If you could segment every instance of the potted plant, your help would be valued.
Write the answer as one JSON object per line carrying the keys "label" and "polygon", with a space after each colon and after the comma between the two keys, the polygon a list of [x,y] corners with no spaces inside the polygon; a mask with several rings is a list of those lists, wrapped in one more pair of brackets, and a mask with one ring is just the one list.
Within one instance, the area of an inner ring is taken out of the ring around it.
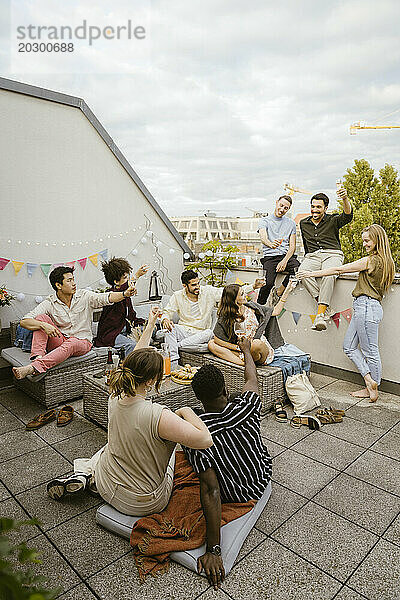
{"label": "potted plant", "polygon": [[217,240],[211,240],[204,245],[199,255],[199,260],[186,265],[185,270],[193,269],[199,273],[206,283],[218,287],[223,287],[226,282],[226,276],[228,271],[236,266],[237,260],[234,255],[239,252],[239,247],[231,245],[224,246]]}
{"label": "potted plant", "polygon": [[[0,285],[0,307],[6,306],[11,304],[11,303],[15,298],[6,288],[3,284],[1,287]],[[0,319],[0,332],[1,330],[1,317]]]}

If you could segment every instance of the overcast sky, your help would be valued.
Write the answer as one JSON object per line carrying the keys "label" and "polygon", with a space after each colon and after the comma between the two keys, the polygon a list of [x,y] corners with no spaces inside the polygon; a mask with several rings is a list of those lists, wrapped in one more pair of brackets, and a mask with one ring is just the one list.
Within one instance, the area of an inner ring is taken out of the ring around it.
{"label": "overcast sky", "polygon": [[[219,215],[250,215],[246,208],[269,211],[286,181],[306,190],[327,192],[334,199],[335,181],[359,158],[367,158],[377,170],[387,162],[399,167],[399,131],[365,131],[350,137],[348,124],[359,119],[369,122],[400,108],[399,44],[400,3],[396,0],[362,0],[332,1],[204,0],[195,3],[187,0],[113,0],[112,8],[106,13],[92,2],[51,0],[17,0],[8,7],[2,2],[0,62],[2,76],[83,97],[168,215],[197,215],[212,208]],[[127,19],[146,28],[146,39],[82,43],[73,56],[72,73],[64,72],[58,57],[16,56],[16,25],[23,22],[47,25],[58,22],[78,24],[84,19],[93,24],[123,25]],[[306,212],[309,195],[295,195],[295,212]],[[400,124],[400,111],[382,122]]]}

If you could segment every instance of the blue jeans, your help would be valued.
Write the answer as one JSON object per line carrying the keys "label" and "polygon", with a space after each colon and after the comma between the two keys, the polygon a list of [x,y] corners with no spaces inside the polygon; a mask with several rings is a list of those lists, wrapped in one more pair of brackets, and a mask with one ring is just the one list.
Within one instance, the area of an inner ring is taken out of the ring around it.
{"label": "blue jeans", "polygon": [[116,336],[114,344],[114,349],[117,350],[124,348],[125,352],[125,357],[129,355],[135,348],[137,342],[123,334],[127,332],[125,327],[120,334]]}
{"label": "blue jeans", "polygon": [[353,316],[345,336],[343,343],[343,349],[345,353],[353,362],[363,377],[369,372],[373,380],[380,384],[382,372],[382,368],[378,344],[378,332],[379,324],[383,316],[383,310],[380,302],[366,295],[362,295],[354,299],[353,306]]}

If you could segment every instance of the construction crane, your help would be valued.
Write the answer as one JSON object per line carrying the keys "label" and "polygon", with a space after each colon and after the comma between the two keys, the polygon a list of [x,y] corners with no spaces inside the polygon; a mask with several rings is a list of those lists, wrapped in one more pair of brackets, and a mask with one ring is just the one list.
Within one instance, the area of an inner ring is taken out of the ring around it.
{"label": "construction crane", "polygon": [[290,184],[286,183],[284,185],[284,190],[288,192],[291,197],[292,195],[293,197],[294,193],[311,194],[312,192],[305,190],[300,189]]}
{"label": "construction crane", "polygon": [[350,125],[350,135],[354,135],[358,132],[356,131],[364,130],[368,130],[389,129],[394,129],[399,128],[400,130],[400,125],[369,125],[369,126],[363,121],[358,121]]}

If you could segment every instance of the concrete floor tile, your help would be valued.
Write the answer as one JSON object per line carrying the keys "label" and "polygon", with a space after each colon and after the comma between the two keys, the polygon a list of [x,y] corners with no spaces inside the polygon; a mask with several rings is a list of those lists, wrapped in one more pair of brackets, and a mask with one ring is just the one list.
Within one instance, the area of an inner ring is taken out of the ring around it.
{"label": "concrete floor tile", "polygon": [[[297,429],[290,426],[289,421],[285,423],[280,423],[276,421],[274,416],[268,416],[261,420],[261,435],[266,438],[287,448],[288,448],[300,440],[312,434],[311,430],[304,426]],[[287,407],[285,405],[285,409],[289,412]]]}
{"label": "concrete floor tile", "polygon": [[334,577],[344,582],[350,575],[378,539],[377,536],[360,528],[314,503],[309,503],[301,509],[273,533],[271,537],[289,548]]}
{"label": "concrete floor tile", "polygon": [[117,561],[88,580],[88,582],[102,600],[193,600],[209,587],[207,579],[171,561],[169,571],[165,574],[155,577],[149,576],[144,584],[140,584],[132,553]]}
{"label": "concrete floor tile", "polygon": [[378,543],[349,580],[348,585],[363,594],[370,600],[392,600],[400,598],[400,548],[384,540],[380,540]]}
{"label": "concrete floor tile", "polygon": [[73,420],[66,426],[58,428],[55,421],[51,426],[41,428],[37,433],[40,437],[48,443],[51,444],[70,438],[74,436],[96,428],[96,426],[80,415],[75,412]]}
{"label": "concrete floor tile", "polygon": [[319,390],[318,393],[322,406],[328,407],[331,405],[337,408],[341,408],[347,410],[358,402],[359,402],[359,398],[354,398],[350,393],[357,390],[362,386],[350,382],[339,380],[336,381]]}
{"label": "concrete floor tile", "polygon": [[250,532],[243,545],[235,561],[235,565],[239,563],[243,559],[260,544],[265,540],[267,536],[261,531],[257,529],[253,528]]}
{"label": "concrete floor tile", "polygon": [[345,586],[344,586],[337,595],[334,600],[365,600],[365,597],[360,595],[355,591]]}
{"label": "concrete floor tile", "polygon": [[95,454],[99,449],[107,443],[107,433],[97,427],[81,434],[54,444],[54,448],[58,450],[63,456],[72,462],[77,458],[89,458]]}
{"label": "concrete floor tile", "polygon": [[90,591],[86,584],[82,584],[73,588],[64,594],[60,595],[58,600],[96,600],[96,596]]}
{"label": "concrete floor tile", "polygon": [[274,459],[273,468],[273,480],[279,483],[293,491],[309,498],[318,492],[338,474],[338,471],[327,466],[316,462],[291,450],[289,450]]}
{"label": "concrete floor tile", "polygon": [[7,409],[0,404],[0,434],[6,433],[13,430],[24,429],[25,425]]}
{"label": "concrete floor tile", "polygon": [[383,429],[355,419],[345,415],[342,422],[333,427],[328,428],[324,426],[324,432],[335,437],[355,444],[363,447],[364,448],[368,448],[386,432]]}
{"label": "concrete floor tile", "polygon": [[42,528],[45,531],[64,522],[73,517],[87,510],[103,503],[102,499],[91,496],[86,492],[67,495],[60,501],[52,500],[47,493],[47,484],[43,484],[21,493],[17,495],[18,501],[22,503],[26,509],[31,515],[36,517],[41,522]]}
{"label": "concrete floor tile", "polygon": [[[363,448],[329,435],[321,431],[316,431],[313,436],[310,436],[292,446],[291,450],[305,455],[321,462],[336,469],[341,470],[345,468],[364,451]],[[339,428],[342,423],[333,425]]]}
{"label": "concrete floor tile", "polygon": [[340,587],[339,583],[312,565],[271,539],[267,539],[264,543],[251,553],[233,569],[222,585],[222,589],[232,597],[238,600],[246,599],[259,600],[331,600]]}
{"label": "concrete floor tile", "polygon": [[394,521],[383,536],[385,539],[399,546],[400,546],[400,514]]}
{"label": "concrete floor tile", "polygon": [[0,481],[0,501],[1,501],[10,497],[10,495],[8,491],[2,483]]}
{"label": "concrete floor tile", "polygon": [[0,395],[0,403],[5,407],[13,414],[23,421],[25,424],[31,420],[35,416],[48,410],[42,405],[17,388],[3,391]]}
{"label": "concrete floor tile", "polygon": [[400,496],[400,463],[397,461],[371,451],[367,451],[345,470],[347,473],[374,485],[384,490]]}
{"label": "concrete floor tile", "polygon": [[371,448],[372,451],[382,454],[386,456],[400,461],[400,433],[394,432],[391,430],[378,440]]}
{"label": "concrete floor tile", "polygon": [[196,600],[242,600],[238,598],[232,598],[232,596],[228,596],[222,589],[215,590],[211,588],[199,596]]}
{"label": "concrete floor tile", "polygon": [[309,376],[310,381],[314,388],[314,389],[318,391],[320,389],[338,380],[334,379],[336,378],[331,377],[321,374],[311,372]]}
{"label": "concrete floor tile", "polygon": [[272,491],[271,496],[267,504],[259,518],[256,524],[256,527],[265,533],[269,534],[278,527],[307,502],[307,499],[274,482],[272,485]]}
{"label": "concrete floor tile", "polygon": [[[10,498],[1,502],[0,503],[0,516],[4,518],[9,518],[18,521],[26,521],[30,519],[29,515],[23,510],[16,500]],[[36,525],[24,525],[17,531],[8,532],[7,535],[12,543],[19,543],[27,541],[27,540],[40,534],[40,531]]]}
{"label": "concrete floor tile", "polygon": [[130,551],[129,542],[96,525],[95,520],[96,508],[93,508],[48,531],[47,534],[83,578],[88,577]]}
{"label": "concrete floor tile", "polygon": [[400,421],[400,409],[396,410],[391,410],[384,406],[377,405],[379,403],[372,404],[364,400],[356,405],[348,409],[347,415],[358,420],[381,428],[387,430]]}
{"label": "concrete floor tile", "polygon": [[21,492],[45,482],[55,477],[63,474],[71,470],[71,464],[50,447],[45,447],[23,456],[17,457],[1,464],[1,476],[3,481],[14,494]]}
{"label": "concrete floor tile", "polygon": [[82,582],[74,571],[46,538],[44,535],[40,535],[28,542],[28,547],[36,549],[39,553],[41,564],[34,565],[30,566],[36,575],[40,575],[46,577],[47,581],[44,585],[45,588],[50,589],[59,588],[61,593],[66,591]]}
{"label": "concrete floor tile", "polygon": [[[35,432],[31,432],[23,430],[16,430],[0,435],[0,463],[19,456],[24,455],[30,452],[44,447],[46,444],[41,438],[37,436]],[[25,460],[29,460],[28,456]]]}
{"label": "concrete floor tile", "polygon": [[400,510],[400,501],[398,497],[394,496],[367,483],[343,473],[326,486],[321,492],[314,497],[313,501],[333,511],[376,534],[381,535]]}
{"label": "concrete floor tile", "polygon": [[263,442],[267,449],[270,455],[270,456],[275,457],[282,453],[286,451],[286,448],[283,446],[265,438],[263,438]]}

